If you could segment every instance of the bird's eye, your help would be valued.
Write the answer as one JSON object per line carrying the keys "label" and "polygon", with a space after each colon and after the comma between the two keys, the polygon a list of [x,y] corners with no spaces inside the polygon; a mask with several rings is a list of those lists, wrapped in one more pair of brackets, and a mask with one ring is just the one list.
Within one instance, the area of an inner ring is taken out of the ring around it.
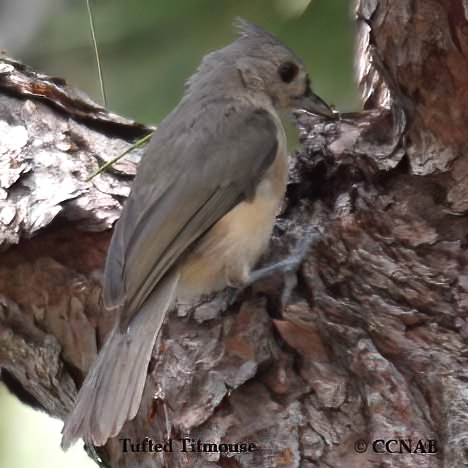
{"label": "bird's eye", "polygon": [[282,81],[286,83],[290,83],[297,75],[299,71],[299,66],[292,62],[285,62],[279,67],[278,72],[279,75]]}

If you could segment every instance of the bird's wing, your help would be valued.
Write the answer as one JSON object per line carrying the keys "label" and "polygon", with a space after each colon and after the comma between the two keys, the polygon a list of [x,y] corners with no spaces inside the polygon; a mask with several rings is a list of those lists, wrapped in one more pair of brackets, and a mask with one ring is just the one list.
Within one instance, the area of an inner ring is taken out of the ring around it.
{"label": "bird's wing", "polygon": [[[155,133],[139,167],[132,191],[121,217],[116,225],[107,258],[104,286],[104,299],[107,307],[123,305],[122,326],[128,325],[163,276],[187,248],[239,202],[254,195],[256,187],[266,170],[273,162],[278,151],[277,126],[269,111],[243,106],[205,104],[189,112],[182,106],[168,116]],[[187,119],[186,115],[196,115],[197,119]]]}

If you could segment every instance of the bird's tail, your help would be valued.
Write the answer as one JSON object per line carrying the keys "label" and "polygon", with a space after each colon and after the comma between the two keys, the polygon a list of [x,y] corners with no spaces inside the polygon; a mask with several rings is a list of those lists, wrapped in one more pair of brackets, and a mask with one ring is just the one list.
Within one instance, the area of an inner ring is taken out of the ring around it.
{"label": "bird's tail", "polygon": [[65,423],[62,433],[62,448],[66,449],[80,437],[86,442],[99,446],[104,445],[109,437],[117,436],[126,421],[135,417],[140,404],[147,374],[147,369],[155,342],[167,312],[173,303],[178,279],[175,273],[163,279],[132,320],[126,332],[122,332],[117,324],[112,331],[91,368],[78,394],[75,406]]}

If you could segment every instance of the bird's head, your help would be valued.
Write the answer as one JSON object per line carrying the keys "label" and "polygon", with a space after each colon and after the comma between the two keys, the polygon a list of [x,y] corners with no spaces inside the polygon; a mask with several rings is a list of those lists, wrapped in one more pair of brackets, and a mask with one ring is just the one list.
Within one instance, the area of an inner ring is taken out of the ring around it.
{"label": "bird's head", "polygon": [[233,23],[239,32],[239,37],[229,45],[205,56],[197,71],[189,80],[187,84],[187,93],[204,91],[213,93],[239,96],[241,91],[247,91],[253,98],[267,95],[278,110],[302,109],[329,118],[336,118],[336,115],[322,99],[312,92],[309,77],[302,60],[293,50],[288,47],[272,34],[254,23],[239,18]]}
{"label": "bird's head", "polygon": [[302,59],[291,49],[270,33],[257,25],[242,19],[237,19],[235,24],[240,32],[240,36],[234,44],[237,48],[238,56],[236,64],[244,86],[255,91],[263,92],[270,96],[275,106],[281,110],[303,109],[316,114],[330,118],[335,118],[335,114],[323,100],[312,92],[310,79]]}

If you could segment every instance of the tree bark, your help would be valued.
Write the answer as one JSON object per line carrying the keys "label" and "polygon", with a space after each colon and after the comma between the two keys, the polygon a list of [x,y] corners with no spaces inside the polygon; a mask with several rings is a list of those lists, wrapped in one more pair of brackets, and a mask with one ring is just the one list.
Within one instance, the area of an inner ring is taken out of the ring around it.
{"label": "tree bark", "polygon": [[[116,438],[91,453],[107,467],[380,467],[457,468],[468,465],[468,347],[468,253],[468,161],[467,157],[468,97],[468,7],[463,0],[360,0],[355,7],[358,29],[357,65],[364,111],[343,116],[339,122],[328,123],[305,113],[297,114],[304,149],[292,159],[290,185],[264,265],[284,258],[314,232],[318,233],[299,269],[278,272],[241,292],[234,304],[226,305],[226,291],[193,304],[181,304],[172,312],[154,351],[142,404],[136,419],[126,423],[120,436],[140,443],[148,436],[154,443],[172,440],[173,452],[125,453],[123,440]],[[126,140],[146,133],[146,128],[107,113],[58,81],[37,75],[17,62],[0,59],[0,236],[3,248],[0,258],[0,364],[2,380],[21,400],[63,419],[72,407],[74,396],[113,322],[100,303],[100,281],[112,225],[129,190],[139,151],[89,183],[86,177],[101,163],[126,147]],[[256,450],[239,453],[182,451],[184,438],[205,443],[221,444],[243,442]]]}

